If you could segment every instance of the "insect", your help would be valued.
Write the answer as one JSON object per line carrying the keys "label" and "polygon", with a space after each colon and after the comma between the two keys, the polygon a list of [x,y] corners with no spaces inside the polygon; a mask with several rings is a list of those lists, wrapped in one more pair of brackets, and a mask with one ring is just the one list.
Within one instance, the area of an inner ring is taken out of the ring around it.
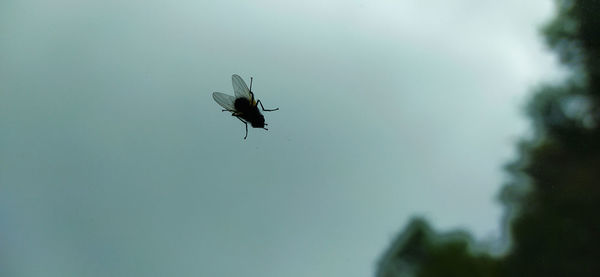
{"label": "insect", "polygon": [[257,105],[260,104],[262,111],[274,111],[279,110],[279,108],[271,109],[265,109],[260,100],[256,99],[253,92],[251,91],[253,78],[251,76],[250,89],[247,86],[241,77],[236,74],[232,75],[232,81],[235,97],[233,96],[218,92],[213,92],[212,97],[218,104],[224,108],[222,111],[228,111],[232,113],[231,115],[236,117],[245,124],[246,133],[244,139],[247,139],[248,129],[248,122],[255,128],[262,128],[267,130],[264,117],[260,112]]}

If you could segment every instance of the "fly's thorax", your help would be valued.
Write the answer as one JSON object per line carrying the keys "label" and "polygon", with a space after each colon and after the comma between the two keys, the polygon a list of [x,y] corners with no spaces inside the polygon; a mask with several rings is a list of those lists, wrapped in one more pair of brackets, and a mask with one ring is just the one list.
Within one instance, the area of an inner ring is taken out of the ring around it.
{"label": "fly's thorax", "polygon": [[264,128],[265,124],[265,120],[263,116],[256,105],[252,105],[249,99],[241,97],[235,100],[234,104],[236,111],[240,114],[239,116],[251,124],[255,128]]}

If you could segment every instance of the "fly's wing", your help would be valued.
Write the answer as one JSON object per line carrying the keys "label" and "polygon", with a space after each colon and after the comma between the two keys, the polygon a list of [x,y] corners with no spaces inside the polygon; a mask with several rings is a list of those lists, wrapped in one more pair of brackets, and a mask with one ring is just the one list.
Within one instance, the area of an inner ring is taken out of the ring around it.
{"label": "fly's wing", "polygon": [[217,92],[213,92],[212,96],[215,101],[221,106],[225,109],[231,111],[235,111],[235,107],[234,105],[235,101],[235,97],[223,93]]}
{"label": "fly's wing", "polygon": [[246,84],[241,77],[236,74],[235,74],[233,75],[232,76],[232,82],[234,90],[235,97],[238,98],[246,98],[250,100],[251,98],[250,92]]}

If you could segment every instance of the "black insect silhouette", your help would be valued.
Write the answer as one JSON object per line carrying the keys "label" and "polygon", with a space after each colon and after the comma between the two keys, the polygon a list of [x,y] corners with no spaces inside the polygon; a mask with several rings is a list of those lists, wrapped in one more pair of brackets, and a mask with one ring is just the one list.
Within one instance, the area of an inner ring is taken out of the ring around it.
{"label": "black insect silhouette", "polygon": [[251,76],[250,90],[240,76],[234,74],[232,77],[232,81],[235,97],[233,96],[218,92],[213,92],[212,97],[218,104],[224,108],[222,111],[228,111],[232,113],[232,116],[236,117],[245,124],[246,132],[244,139],[247,139],[248,129],[248,122],[255,128],[262,128],[267,130],[264,117],[260,112],[258,108],[259,103],[263,111],[274,111],[279,110],[279,108],[271,109],[265,109],[260,100],[256,99],[253,92],[251,91],[253,78]]}

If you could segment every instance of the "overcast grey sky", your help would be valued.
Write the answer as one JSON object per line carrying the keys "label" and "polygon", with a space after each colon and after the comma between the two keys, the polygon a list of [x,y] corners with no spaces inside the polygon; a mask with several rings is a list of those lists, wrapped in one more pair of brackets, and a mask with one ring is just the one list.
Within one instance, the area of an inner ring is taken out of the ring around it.
{"label": "overcast grey sky", "polygon": [[[560,76],[554,58],[546,51],[536,30],[553,13],[550,0],[416,0],[200,1],[147,1],[3,0],[0,9],[0,276],[371,276],[379,256],[412,215],[424,215],[438,229],[466,228],[480,239],[498,238],[501,206],[494,200],[505,177],[501,166],[514,157],[514,142],[526,132],[527,122],[520,112],[530,90],[540,81]],[[253,90],[266,107],[277,107],[281,110],[265,115],[270,130],[251,129],[245,142],[243,124],[220,110],[210,95],[214,91],[232,94],[231,77],[235,72],[247,80],[254,75]]]}

